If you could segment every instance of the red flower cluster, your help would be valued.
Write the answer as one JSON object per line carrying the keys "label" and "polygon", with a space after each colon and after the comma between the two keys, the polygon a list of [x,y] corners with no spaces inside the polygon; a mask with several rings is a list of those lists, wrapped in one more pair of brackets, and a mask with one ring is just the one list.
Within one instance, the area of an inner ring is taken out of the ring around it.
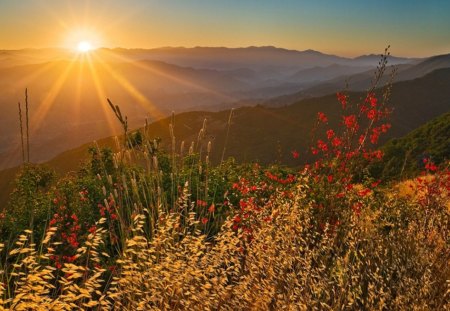
{"label": "red flower cluster", "polygon": [[[63,243],[60,247],[59,254],[50,256],[50,259],[55,262],[55,266],[59,269],[61,268],[64,262],[72,262],[76,259],[76,255],[68,255],[71,253],[76,252],[80,244],[79,241],[79,235],[81,231],[81,227],[78,216],[74,213],[70,213],[65,205],[60,205],[58,208],[58,212],[53,215],[49,222],[49,226],[57,227],[55,238],[59,238]],[[56,198],[53,201],[54,204],[61,203],[59,202],[63,201]]]}
{"label": "red flower cluster", "polygon": [[338,100],[341,104],[342,105],[342,109],[345,110],[347,107],[348,100],[348,96],[343,94],[343,93],[338,92],[336,95]]}
{"label": "red flower cluster", "polygon": [[359,126],[355,115],[353,113],[352,115],[344,116],[343,117],[343,123],[347,129],[354,130],[354,131],[358,130]]}
{"label": "red flower cluster", "polygon": [[319,121],[324,123],[328,122],[328,119],[326,115],[322,112],[318,112],[318,119]]}
{"label": "red flower cluster", "polygon": [[414,199],[425,209],[430,212],[436,212],[446,208],[446,204],[450,201],[450,171],[448,167],[441,169],[433,162],[429,158],[423,159],[425,171],[422,172],[422,177],[416,178],[416,183],[410,185],[413,191],[415,197]]}
{"label": "red flower cluster", "polygon": [[317,145],[318,149],[319,149],[323,152],[328,152],[328,147],[327,143],[323,142],[325,141],[319,140],[318,139]]}
{"label": "red flower cluster", "polygon": [[365,100],[365,102],[370,104],[370,107],[375,108],[377,105],[378,100],[377,99],[375,96],[376,95],[372,92],[368,94],[367,95],[367,96]]}
{"label": "red flower cluster", "polygon": [[296,177],[294,175],[290,174],[288,174],[286,178],[283,178],[276,175],[268,171],[264,174],[271,180],[279,183],[284,185],[293,183],[296,181]]}
{"label": "red flower cluster", "polygon": [[334,147],[340,147],[338,146],[342,145],[342,140],[340,138],[336,137],[335,136],[332,140],[332,142],[331,142]]}
{"label": "red flower cluster", "polygon": [[116,206],[116,203],[113,197],[111,195],[107,201],[105,199],[105,205],[98,203],[97,206],[99,210],[101,217],[106,217],[106,212],[108,213],[111,219],[112,220],[116,220],[118,219],[118,215],[116,213],[116,209],[120,208],[118,207],[120,206]]}
{"label": "red flower cluster", "polygon": [[328,131],[326,132],[328,140],[330,140],[335,136],[335,132],[331,129],[328,129],[330,130],[326,130]]}
{"label": "red flower cluster", "polygon": [[207,206],[207,202],[202,200],[197,200],[197,206],[201,207],[205,207]]}
{"label": "red flower cluster", "polygon": [[437,170],[437,166],[432,162],[428,159],[423,159],[423,163],[425,164],[425,169],[429,171],[434,172]]}

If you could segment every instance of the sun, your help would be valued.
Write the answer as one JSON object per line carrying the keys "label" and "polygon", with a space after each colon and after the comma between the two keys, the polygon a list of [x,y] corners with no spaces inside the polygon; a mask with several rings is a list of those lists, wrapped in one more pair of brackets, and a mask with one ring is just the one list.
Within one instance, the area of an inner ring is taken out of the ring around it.
{"label": "sun", "polygon": [[94,48],[93,47],[90,42],[86,41],[80,41],[77,46],[77,50],[82,53],[85,53],[90,51]]}

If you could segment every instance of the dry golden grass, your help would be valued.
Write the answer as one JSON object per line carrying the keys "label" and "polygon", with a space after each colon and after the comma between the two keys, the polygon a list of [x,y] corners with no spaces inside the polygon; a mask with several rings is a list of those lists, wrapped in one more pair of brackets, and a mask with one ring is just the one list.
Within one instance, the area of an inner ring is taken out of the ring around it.
{"label": "dry golden grass", "polygon": [[[350,221],[337,228],[326,227],[322,232],[313,227],[313,207],[304,204],[306,189],[300,181],[293,198],[277,197],[259,218],[249,241],[247,233],[232,231],[232,220],[226,221],[214,242],[207,242],[206,237],[196,230],[197,221],[194,214],[168,213],[161,210],[154,237],[150,240],[145,236],[143,229],[147,215],[139,214],[134,216],[131,234],[116,262],[118,273],[109,281],[104,270],[87,263],[99,261],[104,254],[98,251],[108,230],[102,228],[103,219],[98,222],[98,228],[78,250],[78,254],[89,259],[84,266],[66,263],[62,271],[66,275],[57,277],[56,269],[46,264],[57,242],[52,242],[53,228],[49,229],[43,243],[38,247],[31,243],[28,231],[18,239],[15,249],[9,252],[8,264],[3,267],[2,280],[9,282],[8,289],[0,283],[0,310],[74,310],[78,309],[121,310],[383,310],[445,310],[449,308],[450,249],[448,213],[432,215],[425,221],[412,201],[407,204],[399,198],[386,198],[382,208],[365,207],[359,216],[352,215]],[[408,221],[400,222],[405,212],[402,208],[408,208]],[[272,220],[268,221],[264,217],[270,214]]]}

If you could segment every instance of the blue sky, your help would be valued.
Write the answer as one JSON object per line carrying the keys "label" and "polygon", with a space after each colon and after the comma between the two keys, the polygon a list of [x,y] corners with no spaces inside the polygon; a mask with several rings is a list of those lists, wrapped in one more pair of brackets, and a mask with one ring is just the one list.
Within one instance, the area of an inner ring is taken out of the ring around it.
{"label": "blue sky", "polygon": [[148,48],[164,46],[228,46],[271,45],[298,50],[311,49],[347,56],[381,52],[390,43],[393,54],[409,56],[423,56],[450,52],[450,1],[435,0],[431,1],[336,1],[324,0],[308,1],[230,0],[226,1],[204,0],[98,0],[94,1],[80,0],[76,1],[62,0],[0,0],[0,49],[66,46],[83,36],[92,37],[98,45],[110,47],[137,47]]}

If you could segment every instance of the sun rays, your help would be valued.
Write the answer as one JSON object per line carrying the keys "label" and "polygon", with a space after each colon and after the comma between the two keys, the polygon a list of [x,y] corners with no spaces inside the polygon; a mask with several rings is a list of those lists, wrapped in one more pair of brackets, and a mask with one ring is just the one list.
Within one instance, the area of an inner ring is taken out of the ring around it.
{"label": "sun rays", "polygon": [[[30,135],[38,141],[46,140],[42,133],[50,131],[46,121],[57,115],[67,120],[59,120],[65,128],[61,130],[61,135],[77,135],[84,122],[95,122],[98,135],[115,135],[118,127],[106,99],[110,98],[118,105],[124,105],[123,113],[138,122],[144,122],[144,118],[155,120],[165,117],[173,108],[159,98],[152,84],[140,83],[147,80],[152,81],[164,80],[164,87],[170,88],[172,83],[175,90],[168,91],[175,96],[183,96],[187,94],[206,94],[219,102],[232,102],[238,99],[208,86],[208,81],[196,80],[192,79],[181,70],[180,73],[164,69],[144,60],[138,60],[113,50],[100,48],[108,39],[105,34],[112,33],[122,24],[133,17],[132,12],[112,21],[93,11],[87,1],[83,12],[76,14],[68,3],[69,18],[62,18],[54,8],[44,5],[48,18],[54,21],[55,29],[61,30],[61,44],[67,51],[45,64],[39,64],[32,73],[21,78],[17,86],[18,90],[28,88],[32,95],[30,99]],[[137,69],[142,79],[136,83],[136,77],[122,71],[123,66]],[[70,112],[61,114],[65,109]],[[86,116],[86,111],[93,112]],[[40,89],[34,93],[33,89],[38,90],[37,84]],[[140,13],[137,8],[134,13]],[[86,138],[87,141],[94,137]],[[73,132],[67,132],[70,128]],[[67,123],[72,124],[66,127]]]}
{"label": "sun rays", "polygon": [[55,81],[45,97],[38,105],[38,109],[34,114],[31,119],[31,128],[34,132],[38,127],[39,128],[42,122],[45,118],[48,112],[51,108],[54,102],[65,82],[75,63],[75,60],[71,60],[68,64],[65,69],[56,81]]}
{"label": "sun rays", "polygon": [[[32,118],[32,127],[33,131],[39,128],[57,99],[63,87],[73,85],[75,92],[73,103],[78,109],[81,104],[81,97],[85,88],[88,88],[90,82],[92,83],[98,100],[97,104],[101,106],[103,113],[102,120],[107,122],[110,132],[113,133],[115,128],[108,105],[106,103],[106,98],[112,96],[106,92],[105,83],[111,83],[111,81],[105,82],[99,72],[100,70],[108,75],[115,82],[114,85],[108,85],[108,88],[114,88],[118,87],[136,103],[151,119],[155,120],[160,119],[166,116],[161,109],[146,96],[144,92],[130,82],[128,77],[120,73],[110,62],[106,61],[98,54],[91,49],[90,53],[75,54],[70,61],[65,62],[65,67],[57,79],[52,83],[52,87],[48,90],[47,94],[38,104],[38,108]],[[164,78],[192,89],[215,95],[220,99],[228,101],[235,100],[232,97],[199,84],[169,74],[152,66],[144,64],[117,54],[109,50],[102,50],[109,55],[119,60],[121,64],[130,64],[135,67],[141,69],[154,76]],[[31,75],[22,79],[22,83],[29,83],[43,75],[56,65],[49,63]],[[72,118],[80,119],[82,117],[80,113],[76,113]],[[74,73],[74,68],[77,63],[79,69]],[[86,45],[83,49],[89,50]]]}
{"label": "sun rays", "polygon": [[91,59],[91,54],[86,57],[90,73],[94,83],[97,96],[101,106],[104,117],[104,119],[107,123],[108,127],[113,135],[115,127],[113,123],[114,121],[109,107],[106,102],[107,95],[101,82],[98,75],[97,70],[93,63]]}

